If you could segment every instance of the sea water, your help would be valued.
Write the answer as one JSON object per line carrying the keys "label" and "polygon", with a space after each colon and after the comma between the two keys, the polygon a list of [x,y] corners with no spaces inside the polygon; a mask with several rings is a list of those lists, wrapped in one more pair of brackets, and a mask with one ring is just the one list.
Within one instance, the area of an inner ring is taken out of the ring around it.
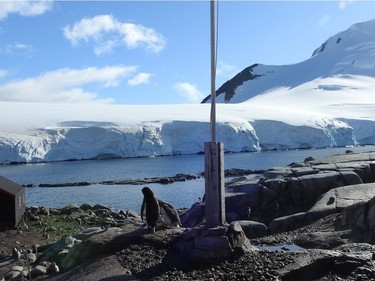
{"label": "sea water", "polygon": [[[173,176],[180,173],[191,174],[197,174],[204,171],[204,155],[182,155],[163,157],[76,161],[0,166],[0,174],[20,184],[26,185],[53,184],[61,184],[73,182],[96,182],[129,179],[139,179],[155,177],[164,177]],[[88,186],[60,187],[27,187],[26,192],[26,206],[63,207],[71,203],[80,205],[84,203],[108,205],[116,209],[129,210],[139,212],[143,196],[140,190],[145,186],[139,185],[106,185],[97,184]],[[349,148],[328,148],[324,149],[274,151],[224,154],[224,169],[238,168],[258,170],[285,166],[293,162],[303,162],[306,157],[323,158],[332,155],[344,153]],[[158,197],[172,204],[177,208],[189,207],[204,195],[204,178],[168,184],[147,184]],[[354,147],[349,149],[355,152],[375,151],[375,147],[369,146],[367,147]]]}

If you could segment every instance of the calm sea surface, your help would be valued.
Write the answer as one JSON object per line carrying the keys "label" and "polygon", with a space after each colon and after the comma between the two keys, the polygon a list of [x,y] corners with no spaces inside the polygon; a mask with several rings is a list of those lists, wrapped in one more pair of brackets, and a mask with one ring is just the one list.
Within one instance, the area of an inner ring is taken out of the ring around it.
{"label": "calm sea surface", "polygon": [[[5,166],[0,166],[0,174],[20,184],[37,184],[45,183],[54,184],[85,181],[90,182],[98,182],[107,180],[136,179],[155,177],[173,176],[179,173],[191,173],[196,174],[204,171],[204,155],[185,155],[180,156],[107,160],[77,161]],[[52,188],[40,187],[31,187],[26,189],[26,206],[34,205],[50,207],[63,207],[71,203],[81,204],[85,203],[109,205],[116,209],[132,210],[139,212],[142,201],[141,185],[97,185],[74,187],[56,187]],[[349,148],[325,148],[327,149],[274,151],[245,153],[224,154],[225,169],[235,168],[250,169],[266,169],[279,166],[285,166],[293,162],[302,162],[307,157],[323,158],[331,155],[343,153]],[[190,207],[198,198],[203,196],[204,190],[204,179],[173,183],[168,185],[152,184],[147,184],[158,197],[173,204],[176,208],[185,207]],[[356,152],[375,151],[374,145],[367,147],[356,147],[350,149]]]}

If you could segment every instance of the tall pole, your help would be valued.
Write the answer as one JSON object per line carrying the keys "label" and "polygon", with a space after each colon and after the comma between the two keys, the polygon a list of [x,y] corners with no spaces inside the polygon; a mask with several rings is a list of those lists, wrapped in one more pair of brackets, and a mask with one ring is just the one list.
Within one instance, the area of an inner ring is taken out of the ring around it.
{"label": "tall pole", "polygon": [[211,114],[210,118],[211,130],[211,142],[216,142],[216,88],[216,52],[216,47],[215,20],[215,0],[210,0],[210,28],[211,34],[210,38],[211,42]]}
{"label": "tall pole", "polygon": [[211,114],[210,118],[211,138],[211,142],[206,142],[204,147],[205,151],[205,207],[206,227],[211,228],[224,225],[226,224],[225,219],[225,208],[224,165],[224,147],[223,143],[216,143],[216,93],[215,88],[216,66],[215,17],[215,0],[210,0],[211,22],[210,20],[211,34]]}

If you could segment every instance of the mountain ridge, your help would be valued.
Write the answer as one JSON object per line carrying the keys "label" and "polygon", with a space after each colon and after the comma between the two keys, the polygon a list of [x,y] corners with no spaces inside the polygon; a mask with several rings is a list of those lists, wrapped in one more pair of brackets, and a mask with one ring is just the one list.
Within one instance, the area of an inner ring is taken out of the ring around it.
{"label": "mountain ridge", "polygon": [[[237,74],[231,79],[224,83],[216,92],[217,102],[228,103],[237,103],[242,102],[281,86],[294,87],[313,80],[320,77],[324,77],[341,74],[349,74],[370,76],[375,78],[375,19],[368,21],[354,24],[346,30],[338,33],[328,38],[321,46],[314,50],[312,56],[306,60],[295,64],[285,65],[266,65],[259,63],[253,64]],[[206,103],[210,101],[210,96],[207,96],[201,103]]]}

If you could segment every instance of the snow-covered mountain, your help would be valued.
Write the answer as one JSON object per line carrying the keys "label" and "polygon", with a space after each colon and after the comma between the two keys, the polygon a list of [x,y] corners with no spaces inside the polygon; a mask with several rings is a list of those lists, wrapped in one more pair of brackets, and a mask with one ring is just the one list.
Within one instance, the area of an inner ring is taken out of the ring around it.
{"label": "snow-covered mountain", "polygon": [[[375,20],[354,25],[347,30],[331,37],[317,49],[309,59],[295,65],[271,66],[256,64],[248,67],[218,89],[217,120],[217,139],[224,143],[225,150],[234,152],[273,149],[285,149],[375,144]],[[210,141],[210,129],[209,122],[210,110],[209,97],[207,103],[192,105],[148,105],[64,104],[7,102],[0,102],[0,163],[56,161],[75,159],[94,159],[99,158],[153,156],[199,153],[203,151],[204,142]]]}
{"label": "snow-covered mountain", "polygon": [[[331,37],[313,52],[312,58],[296,64],[279,66],[255,64],[246,68],[230,80],[223,84],[217,91],[217,102],[235,103],[244,102],[259,95],[265,95],[274,91],[282,88],[290,90],[312,81],[319,79],[319,88],[314,90],[333,92],[336,93],[337,91],[346,90],[350,81],[346,82],[344,86],[338,85],[323,84],[325,78],[334,77],[338,77],[342,80],[352,80],[358,76],[375,77],[375,19],[370,21],[352,25],[348,30],[339,33]],[[207,102],[211,99],[209,96],[202,102]]]}

